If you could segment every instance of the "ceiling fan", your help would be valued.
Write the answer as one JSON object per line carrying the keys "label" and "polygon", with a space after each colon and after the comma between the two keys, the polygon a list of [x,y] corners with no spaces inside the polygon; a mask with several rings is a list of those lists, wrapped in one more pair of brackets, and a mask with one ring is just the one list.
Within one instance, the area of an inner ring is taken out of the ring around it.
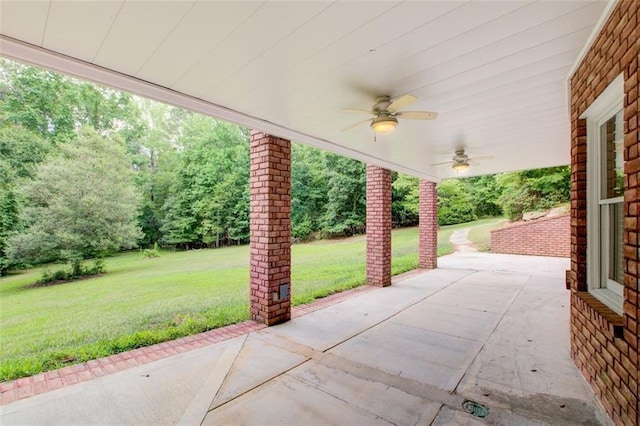
{"label": "ceiling fan", "polygon": [[493,156],[485,156],[475,157],[471,158],[466,154],[464,149],[457,149],[454,156],[452,157],[452,161],[443,162],[439,163],[431,164],[431,166],[436,166],[443,165],[452,164],[452,168],[458,173],[464,172],[472,165],[477,164],[477,161],[488,160],[493,159]]}
{"label": "ceiling fan", "polygon": [[410,94],[406,94],[392,99],[390,96],[382,96],[378,97],[371,110],[357,109],[344,109],[343,112],[372,114],[373,118],[364,120],[347,127],[342,130],[344,132],[356,127],[370,121],[370,127],[377,133],[388,133],[394,130],[398,125],[398,119],[429,120],[435,119],[439,114],[435,112],[419,111],[399,111],[417,101],[417,97]]}

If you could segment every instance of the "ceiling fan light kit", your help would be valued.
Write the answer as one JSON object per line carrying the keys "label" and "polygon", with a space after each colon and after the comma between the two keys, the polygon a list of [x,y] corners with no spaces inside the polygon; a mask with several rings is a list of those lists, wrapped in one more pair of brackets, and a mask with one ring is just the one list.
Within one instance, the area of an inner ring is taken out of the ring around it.
{"label": "ceiling fan light kit", "polygon": [[452,166],[452,167],[456,172],[457,173],[462,173],[469,169],[470,166],[469,163],[465,162],[461,162],[459,163],[454,163]]}
{"label": "ceiling fan light kit", "polygon": [[393,99],[389,96],[381,96],[377,98],[375,103],[370,110],[348,108],[343,110],[344,112],[355,113],[361,113],[373,115],[372,119],[356,123],[341,130],[346,131],[368,122],[375,133],[390,133],[399,125],[398,118],[414,120],[432,120],[436,118],[438,114],[434,112],[420,111],[401,111],[401,110],[417,101],[417,97],[410,94],[406,94]]}
{"label": "ceiling fan light kit", "polygon": [[374,132],[379,133],[389,133],[395,129],[398,125],[398,121],[395,117],[391,116],[380,116],[372,119],[370,126]]}
{"label": "ceiling fan light kit", "polygon": [[468,170],[473,162],[474,166],[477,162],[477,160],[488,160],[493,159],[493,156],[487,156],[475,157],[471,158],[466,154],[464,149],[457,149],[454,156],[452,157],[452,161],[448,161],[444,162],[431,164],[431,166],[436,166],[447,165],[451,164],[452,169],[457,173],[462,173]]}

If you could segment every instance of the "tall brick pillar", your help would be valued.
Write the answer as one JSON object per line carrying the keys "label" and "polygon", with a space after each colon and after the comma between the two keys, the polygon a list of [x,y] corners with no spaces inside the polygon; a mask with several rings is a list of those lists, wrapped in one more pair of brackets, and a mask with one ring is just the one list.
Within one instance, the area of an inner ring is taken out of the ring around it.
{"label": "tall brick pillar", "polygon": [[290,204],[291,142],[287,140],[268,135],[256,130],[251,132],[250,173],[250,307],[251,319],[269,325],[280,323],[289,320],[291,316],[290,285],[291,239]]}
{"label": "tall brick pillar", "polygon": [[391,229],[392,225],[391,216],[391,174],[390,170],[367,164],[367,190],[366,199],[367,203],[366,224],[366,241],[367,245],[366,266],[366,280],[368,285],[384,287],[391,284]]}
{"label": "tall brick pillar", "polygon": [[419,268],[434,269],[437,267],[437,233],[438,229],[437,214],[437,196],[436,183],[431,181],[421,180],[419,184]]}

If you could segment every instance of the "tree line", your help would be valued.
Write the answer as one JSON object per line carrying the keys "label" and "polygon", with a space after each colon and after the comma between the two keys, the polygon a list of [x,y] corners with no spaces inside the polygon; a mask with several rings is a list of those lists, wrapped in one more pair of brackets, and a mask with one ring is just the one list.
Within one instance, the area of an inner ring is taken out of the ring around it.
{"label": "tree line", "polygon": [[[57,260],[70,261],[77,266],[82,259],[102,256],[124,249],[160,245],[188,249],[248,243],[249,233],[249,130],[240,126],[36,68],[0,58],[0,273],[5,274],[9,268]],[[366,165],[358,161],[300,144],[292,143],[292,237],[297,241],[364,233],[366,216]],[[567,167],[443,181],[439,186],[439,223],[443,225],[466,222],[480,217],[506,215],[515,220],[526,210],[548,207],[567,201],[569,197],[569,171]],[[418,223],[418,179],[393,172],[392,215],[394,226],[412,226]]]}

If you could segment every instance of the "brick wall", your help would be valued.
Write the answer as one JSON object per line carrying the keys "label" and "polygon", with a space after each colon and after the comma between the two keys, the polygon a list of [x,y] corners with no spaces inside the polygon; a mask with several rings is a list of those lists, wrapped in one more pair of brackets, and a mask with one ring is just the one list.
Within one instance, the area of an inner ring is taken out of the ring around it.
{"label": "brick wall", "polygon": [[570,214],[560,216],[547,217],[531,221],[519,222],[491,231],[491,252],[496,253],[542,256],[570,257]]}
{"label": "brick wall", "polygon": [[433,269],[437,267],[437,233],[438,229],[437,216],[437,196],[436,183],[431,181],[421,180],[419,184],[419,268]]}
{"label": "brick wall", "polygon": [[[638,99],[638,67],[640,46],[640,1],[620,0],[571,79],[571,163],[572,167],[571,192],[571,270],[569,274],[569,283],[571,290],[571,353],[576,363],[600,399],[610,417],[619,425],[637,425],[640,408],[638,404],[638,366],[639,270],[640,162],[638,131],[640,103]],[[617,315],[587,292],[587,191],[591,190],[587,185],[587,123],[580,116],[620,73],[624,75],[624,144],[625,174],[624,215],[624,289],[623,316]]]}
{"label": "brick wall", "polygon": [[366,200],[367,204],[366,223],[366,274],[367,284],[375,286],[387,286],[391,284],[391,230],[392,226],[391,215],[391,202],[392,198],[391,183],[391,171],[374,165],[367,165],[367,183]]}
{"label": "brick wall", "polygon": [[290,205],[291,142],[287,140],[274,137],[258,131],[251,131],[250,168],[250,307],[251,319],[269,325],[276,324],[291,319],[290,293],[287,297],[280,297],[281,284],[290,289],[291,238]]}

